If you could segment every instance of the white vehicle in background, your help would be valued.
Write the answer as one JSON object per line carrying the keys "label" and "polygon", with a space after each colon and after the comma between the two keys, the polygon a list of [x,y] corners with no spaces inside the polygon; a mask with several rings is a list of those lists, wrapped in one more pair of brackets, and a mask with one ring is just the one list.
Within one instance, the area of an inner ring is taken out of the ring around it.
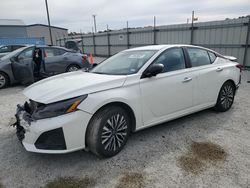
{"label": "white vehicle in background", "polygon": [[24,95],[31,99],[22,106],[18,105],[16,117],[17,136],[27,151],[42,153],[66,153],[82,149],[87,149],[96,154],[103,157],[111,157],[120,152],[126,143],[130,133],[161,123],[165,122],[202,110],[213,107],[222,112],[229,110],[233,103],[235,94],[240,82],[240,65],[209,49],[188,45],[155,45],[125,50],[115,55],[94,68],[91,72],[80,71],[58,75],[33,84],[24,90]]}

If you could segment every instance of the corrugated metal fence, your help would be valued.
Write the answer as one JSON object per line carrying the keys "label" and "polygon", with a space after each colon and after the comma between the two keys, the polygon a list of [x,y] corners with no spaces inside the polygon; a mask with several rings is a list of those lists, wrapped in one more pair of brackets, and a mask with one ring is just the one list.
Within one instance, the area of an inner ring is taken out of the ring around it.
{"label": "corrugated metal fence", "polygon": [[[189,24],[185,24],[162,26],[142,28],[140,29],[130,29],[128,28],[124,30],[101,33],[79,35],[70,38],[82,39],[81,47],[82,47],[84,53],[92,53],[97,56],[110,56],[120,51],[130,48],[147,45],[158,44],[192,44],[206,47],[214,50],[224,55],[229,55],[237,57],[239,62],[243,65],[250,67],[250,17],[243,17],[245,18],[229,19],[222,21],[218,21],[195,23],[193,27]],[[64,42],[68,40],[67,38],[57,40],[57,45],[63,46]]]}

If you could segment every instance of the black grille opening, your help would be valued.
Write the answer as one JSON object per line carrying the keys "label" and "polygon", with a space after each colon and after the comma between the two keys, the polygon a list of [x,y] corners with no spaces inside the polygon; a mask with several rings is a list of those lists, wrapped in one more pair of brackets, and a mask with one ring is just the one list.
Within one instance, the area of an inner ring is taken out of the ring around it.
{"label": "black grille opening", "polygon": [[55,150],[64,150],[66,149],[66,145],[64,137],[63,130],[62,128],[58,128],[56,129],[42,133],[39,137],[35,143],[35,147],[38,149]]}

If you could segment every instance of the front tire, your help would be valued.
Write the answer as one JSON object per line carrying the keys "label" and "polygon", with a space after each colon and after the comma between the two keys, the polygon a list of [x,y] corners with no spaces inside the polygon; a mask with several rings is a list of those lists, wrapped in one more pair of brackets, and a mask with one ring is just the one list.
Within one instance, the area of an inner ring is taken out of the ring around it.
{"label": "front tire", "polygon": [[89,150],[99,156],[104,157],[111,157],[115,155],[121,151],[125,145],[129,137],[131,121],[129,117],[127,112],[122,108],[118,106],[110,106],[103,109],[96,113],[90,122],[87,130],[86,141]]}
{"label": "front tire", "polygon": [[81,68],[77,65],[69,65],[67,68],[66,72],[70,72],[77,71]]}
{"label": "front tire", "polygon": [[217,111],[224,112],[230,109],[234,101],[235,91],[235,87],[233,83],[229,81],[226,81],[222,86],[218,96],[217,103],[216,102],[215,108]]}

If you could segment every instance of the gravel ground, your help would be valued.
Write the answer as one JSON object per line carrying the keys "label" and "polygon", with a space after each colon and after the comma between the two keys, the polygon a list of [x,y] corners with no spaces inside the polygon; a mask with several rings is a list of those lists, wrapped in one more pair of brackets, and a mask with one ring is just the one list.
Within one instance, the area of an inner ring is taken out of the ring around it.
{"label": "gravel ground", "polygon": [[234,105],[230,111],[223,113],[217,113],[211,110],[207,110],[191,115],[138,132],[132,135],[123,151],[113,158],[105,159],[100,159],[94,155],[84,151],[80,151],[69,154],[59,155],[51,155],[30,153],[25,151],[21,144],[17,140],[14,128],[7,126],[15,112],[15,104],[25,102],[25,97],[21,94],[24,87],[20,86],[0,90],[0,188],[5,187],[23,187],[27,188],[32,187],[47,187],[51,188],[58,187],[117,187],[121,188],[126,187],[200,187],[250,187],[250,120],[250,84],[246,82],[250,77],[250,73],[244,72],[243,77],[243,82],[237,94]]}

